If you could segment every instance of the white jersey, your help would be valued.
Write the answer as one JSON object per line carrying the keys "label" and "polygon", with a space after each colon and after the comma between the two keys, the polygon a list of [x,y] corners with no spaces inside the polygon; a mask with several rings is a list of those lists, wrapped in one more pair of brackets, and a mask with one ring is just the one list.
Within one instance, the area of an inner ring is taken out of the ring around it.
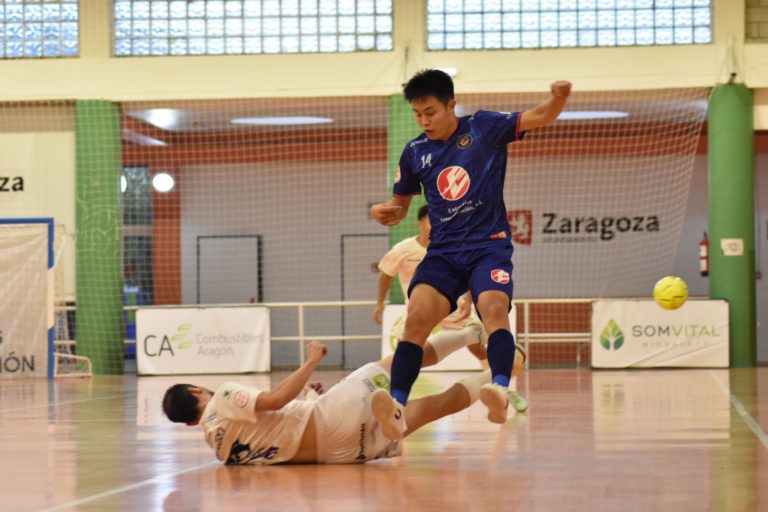
{"label": "white jersey", "polygon": [[394,245],[385,255],[379,263],[378,267],[382,272],[391,277],[397,275],[406,301],[408,296],[408,288],[418,265],[425,257],[427,249],[418,242],[417,237],[412,237],[403,240]]}
{"label": "white jersey", "polygon": [[279,410],[255,412],[254,408],[261,390],[229,381],[218,388],[204,410],[200,424],[205,436],[206,441],[214,450],[218,459],[229,464],[274,464],[291,460],[298,450],[301,439],[316,403],[311,401],[293,400]]}
{"label": "white jersey", "polygon": [[393,457],[402,454],[402,440],[392,441],[386,438],[381,431],[380,425],[373,415],[371,409],[371,395],[378,389],[389,389],[391,375],[377,363],[369,363],[352,373],[319,398],[315,412],[317,431],[318,463],[340,464],[359,463],[383,457]]}
{"label": "white jersey", "polygon": [[[426,255],[427,249],[418,242],[416,237],[411,237],[403,240],[392,247],[380,261],[378,266],[381,271],[390,276],[398,276],[406,303],[408,299],[408,288],[418,265]],[[459,330],[463,328],[469,323],[480,323],[473,309],[468,319],[457,320],[459,314],[457,309],[443,320],[440,325],[445,329]],[[394,334],[398,339],[402,339],[402,330],[405,320],[401,320]],[[459,303],[466,299],[463,295],[458,301]]]}

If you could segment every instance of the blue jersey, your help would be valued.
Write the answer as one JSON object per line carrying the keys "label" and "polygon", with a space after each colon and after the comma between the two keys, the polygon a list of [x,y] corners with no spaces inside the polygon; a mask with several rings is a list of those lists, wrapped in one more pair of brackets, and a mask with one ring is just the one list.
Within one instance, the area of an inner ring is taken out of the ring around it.
{"label": "blue jersey", "polygon": [[473,115],[459,118],[458,128],[447,141],[430,140],[424,133],[407,144],[401,156],[393,190],[394,196],[407,196],[421,193],[422,187],[429,207],[429,216],[432,227],[429,248],[431,252],[454,252],[498,245],[511,245],[511,237],[503,197],[507,158],[507,144],[522,138],[524,134],[519,131],[520,113],[506,113],[478,111]]}

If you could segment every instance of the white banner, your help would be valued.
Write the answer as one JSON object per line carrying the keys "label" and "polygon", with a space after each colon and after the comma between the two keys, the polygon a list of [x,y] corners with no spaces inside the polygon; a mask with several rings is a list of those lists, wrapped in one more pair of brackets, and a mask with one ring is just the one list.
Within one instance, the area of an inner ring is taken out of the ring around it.
{"label": "white banner", "polygon": [[0,378],[44,377],[48,374],[52,348],[52,274],[49,270],[49,253],[52,222],[27,223],[23,220],[2,220],[0,222]]}
{"label": "white banner", "polygon": [[[406,305],[387,305],[384,310],[382,321],[382,357],[386,357],[394,353],[397,342],[397,337],[394,332],[398,332],[398,325],[404,321],[406,310]],[[424,368],[422,371],[455,371],[478,370],[482,368],[477,358],[466,349],[462,349],[451,354],[442,361],[436,365]],[[514,304],[509,314],[511,332],[516,335],[516,309]]]}
{"label": "white banner", "polygon": [[270,326],[269,309],[261,307],[218,308],[194,308],[153,309],[137,309],[137,356],[138,374],[143,375],[265,372],[270,371]]}
{"label": "white banner", "polygon": [[597,368],[660,367],[729,367],[729,335],[728,304],[721,300],[691,300],[676,310],[665,310],[652,301],[615,300],[611,301],[594,301],[592,309],[592,366]]}

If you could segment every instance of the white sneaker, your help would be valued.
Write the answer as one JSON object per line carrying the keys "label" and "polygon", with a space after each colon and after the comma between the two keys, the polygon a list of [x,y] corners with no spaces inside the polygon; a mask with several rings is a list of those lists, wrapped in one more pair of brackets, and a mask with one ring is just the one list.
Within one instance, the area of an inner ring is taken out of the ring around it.
{"label": "white sneaker", "polygon": [[509,397],[514,409],[518,412],[525,412],[528,408],[528,403],[526,399],[515,392],[510,390],[508,393]]}
{"label": "white sneaker", "polygon": [[371,407],[372,413],[381,426],[382,434],[388,439],[395,441],[402,439],[407,428],[405,418],[403,407],[390,396],[389,392],[383,389],[378,389],[372,394],[371,401]]}
{"label": "white sneaker", "polygon": [[507,412],[509,404],[508,389],[498,384],[487,383],[482,386],[480,392],[480,399],[484,405],[488,408],[488,412],[487,416],[488,420],[494,423],[501,424],[505,423],[507,418]]}

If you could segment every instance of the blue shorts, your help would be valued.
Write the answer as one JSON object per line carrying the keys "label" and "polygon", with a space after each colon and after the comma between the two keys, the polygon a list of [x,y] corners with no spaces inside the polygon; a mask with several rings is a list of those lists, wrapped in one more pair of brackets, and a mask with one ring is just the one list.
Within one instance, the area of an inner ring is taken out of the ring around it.
{"label": "blue shorts", "polygon": [[499,290],[510,296],[510,309],[513,295],[512,258],[513,248],[509,246],[495,246],[485,248],[448,253],[433,253],[428,250],[425,257],[418,266],[409,286],[408,293],[409,298],[416,284],[423,283],[428,284],[437,290],[449,300],[452,311],[456,309],[458,298],[469,290],[475,303],[484,290]]}

